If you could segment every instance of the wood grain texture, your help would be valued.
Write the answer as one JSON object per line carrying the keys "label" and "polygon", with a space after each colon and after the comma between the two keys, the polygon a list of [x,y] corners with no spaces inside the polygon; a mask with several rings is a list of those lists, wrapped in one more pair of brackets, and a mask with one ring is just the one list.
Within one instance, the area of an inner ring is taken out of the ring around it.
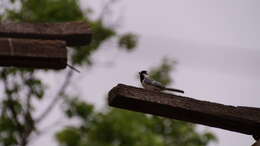
{"label": "wood grain texture", "polygon": [[255,142],[252,146],[260,146],[260,140],[259,140]]}
{"label": "wood grain texture", "polygon": [[0,66],[6,66],[25,67],[36,68],[57,69],[61,69],[66,67],[67,63],[67,55],[66,44],[64,41],[42,40],[20,39],[4,38],[0,38]]}
{"label": "wood grain texture", "polygon": [[1,23],[0,24],[0,37],[22,38],[36,39],[55,40],[61,40],[66,41],[67,45],[70,46],[75,46],[86,45],[90,43],[92,35],[90,28],[90,26],[85,22],[77,22],[55,23],[24,23],[26,22],[21,23],[7,22],[3,22]]}
{"label": "wood grain texture", "polygon": [[198,100],[191,98],[172,94],[168,94],[159,92],[154,92],[143,89],[125,85],[119,84],[109,92],[108,102],[110,106],[131,110],[139,112],[152,114],[175,119],[180,120],[201,124],[209,126],[228,130],[250,135],[254,135],[254,137],[259,137],[260,133],[260,108],[242,107],[238,107],[227,105],[220,104],[211,102]]}

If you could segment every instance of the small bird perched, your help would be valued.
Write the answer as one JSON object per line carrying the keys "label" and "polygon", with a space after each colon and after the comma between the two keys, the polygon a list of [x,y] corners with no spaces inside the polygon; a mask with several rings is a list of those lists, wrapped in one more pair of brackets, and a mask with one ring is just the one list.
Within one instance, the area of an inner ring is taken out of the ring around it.
{"label": "small bird perched", "polygon": [[161,83],[150,78],[149,77],[147,71],[146,71],[142,70],[144,71],[139,72],[140,80],[143,87],[148,90],[157,91],[167,90],[181,93],[184,93],[184,91],[182,90],[170,88],[164,87]]}

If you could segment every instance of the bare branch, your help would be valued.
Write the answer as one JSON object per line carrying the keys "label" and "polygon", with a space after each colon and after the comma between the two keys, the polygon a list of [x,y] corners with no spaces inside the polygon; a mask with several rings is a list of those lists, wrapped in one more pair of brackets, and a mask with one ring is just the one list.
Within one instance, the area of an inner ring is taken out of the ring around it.
{"label": "bare branch", "polygon": [[[32,91],[33,93],[32,88],[30,85],[29,87],[28,91],[29,90],[26,97],[26,108],[25,112],[27,113],[30,112],[31,107]],[[21,76],[23,81],[24,81],[24,85],[26,81],[26,79],[23,74],[23,72],[21,72]],[[33,72],[30,72],[30,76],[29,74],[30,77],[28,78],[32,78],[33,74]]]}
{"label": "bare branch", "polygon": [[65,78],[64,82],[59,90],[56,95],[51,102],[44,112],[41,114],[40,114],[39,118],[34,121],[37,123],[39,123],[40,122],[47,117],[52,110],[60,99],[63,97],[64,93],[71,81],[72,75],[73,77],[74,70],[69,70],[66,75]]}
{"label": "bare branch", "polygon": [[106,2],[104,2],[102,10],[98,18],[100,20],[104,20],[104,17],[107,15],[111,14],[111,9],[110,8],[113,3],[117,1],[114,0],[109,0]]}

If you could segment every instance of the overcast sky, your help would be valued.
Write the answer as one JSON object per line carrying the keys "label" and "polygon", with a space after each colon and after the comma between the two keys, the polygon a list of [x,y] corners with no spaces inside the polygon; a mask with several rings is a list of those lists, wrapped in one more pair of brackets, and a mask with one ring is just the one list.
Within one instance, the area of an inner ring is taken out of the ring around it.
{"label": "overcast sky", "polygon": [[[101,63],[94,68],[75,77],[75,81],[79,82],[73,90],[77,91],[82,94],[85,99],[98,105],[104,105],[105,97],[108,91],[114,86],[119,83],[123,83],[135,86],[140,85],[136,79],[136,73],[143,69],[147,69],[160,63],[161,59],[165,56],[178,60],[177,71],[172,73],[172,77],[176,80],[173,86],[185,90],[187,96],[202,100],[218,102],[225,104],[235,105],[252,106],[259,107],[260,99],[260,95],[259,91],[260,87],[260,71],[259,67],[260,61],[260,22],[259,11],[260,1],[256,0],[195,0],[165,0],[161,1],[141,0],[121,0],[116,6],[115,12],[119,12],[123,17],[120,32],[129,31],[138,33],[139,37],[139,45],[136,51],[132,53],[119,52],[112,48],[105,47],[94,55],[96,62]],[[209,129],[216,133],[220,142],[211,146],[249,146],[253,143],[253,139],[249,136],[244,135],[219,129],[200,126],[200,129]],[[88,0],[89,4],[99,11],[102,0]],[[103,66],[102,62],[112,61],[118,62],[109,68]],[[83,8],[86,7],[86,2],[82,0]],[[44,139],[40,140],[44,143]]]}
{"label": "overcast sky", "polygon": [[[140,0],[125,0],[117,4],[117,11],[123,15],[122,28],[125,31],[133,31],[139,34],[140,38],[140,43],[137,51],[129,55],[122,53],[117,56],[117,60],[121,60],[112,69],[106,69],[100,68],[93,71],[93,76],[89,76],[85,81],[95,80],[95,76],[103,76],[104,70],[110,78],[105,80],[108,85],[101,85],[107,92],[112,86],[120,82],[133,85],[139,85],[135,79],[135,73],[142,69],[146,69],[159,63],[161,58],[165,56],[177,59],[178,63],[177,70],[173,75],[176,82],[174,86],[184,89],[189,96],[199,99],[235,105],[254,106],[259,107],[260,71],[259,67],[260,61],[260,25],[259,9],[260,1],[256,0],[244,1],[246,0],[184,0],[166,0],[162,1]],[[215,145],[224,146],[234,145],[238,146],[251,145],[253,141],[251,137],[240,134],[213,128],[209,128],[218,134],[219,143]],[[106,60],[105,54],[114,58],[110,51],[104,49],[96,54],[96,60]],[[96,0],[91,3],[98,9],[99,4]],[[93,92],[92,97],[96,97],[97,92]]]}

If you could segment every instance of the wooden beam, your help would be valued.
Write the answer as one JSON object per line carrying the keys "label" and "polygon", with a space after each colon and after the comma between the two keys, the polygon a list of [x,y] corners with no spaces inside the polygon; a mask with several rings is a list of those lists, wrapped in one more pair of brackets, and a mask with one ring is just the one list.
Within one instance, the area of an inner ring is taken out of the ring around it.
{"label": "wooden beam", "polygon": [[67,45],[70,46],[75,46],[86,45],[90,43],[92,35],[89,25],[85,22],[77,22],[55,23],[20,23],[6,22],[2,22],[4,23],[0,23],[0,37],[22,38],[36,39],[55,40],[62,40],[66,41]]}
{"label": "wooden beam", "polygon": [[259,140],[255,142],[252,146],[260,146],[260,140]]}
{"label": "wooden beam", "polygon": [[177,95],[150,91],[130,86],[119,84],[110,91],[108,101],[110,106],[131,110],[139,112],[152,114],[175,119],[180,120],[201,124],[213,127],[220,128],[241,133],[250,135],[254,135],[255,138],[259,138],[260,132],[260,108],[238,107],[233,106],[220,104],[211,102],[198,100],[190,98]]}
{"label": "wooden beam", "polygon": [[61,69],[66,67],[67,63],[67,55],[66,44],[64,41],[42,40],[20,39],[4,38],[0,38],[0,66],[5,66],[26,67],[56,69]]}

